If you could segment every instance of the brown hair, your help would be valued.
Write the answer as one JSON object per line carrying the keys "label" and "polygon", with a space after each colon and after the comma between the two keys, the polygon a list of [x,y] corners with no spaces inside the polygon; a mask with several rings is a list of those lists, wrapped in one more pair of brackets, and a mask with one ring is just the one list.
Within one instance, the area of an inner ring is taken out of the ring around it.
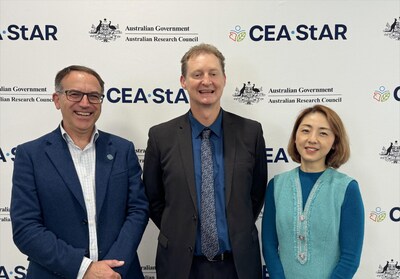
{"label": "brown hair", "polygon": [[63,89],[61,83],[62,81],[70,72],[75,71],[84,72],[93,76],[97,79],[101,87],[101,93],[105,92],[104,91],[104,82],[98,73],[92,69],[84,66],[76,65],[72,65],[63,69],[58,72],[55,78],[55,88],[56,92],[61,92]]}
{"label": "brown hair", "polygon": [[295,122],[290,138],[288,145],[288,153],[294,162],[301,163],[301,158],[296,146],[295,139],[296,141],[296,135],[298,128],[305,116],[309,114],[318,112],[322,114],[326,117],[329,124],[334,134],[335,138],[332,148],[328,154],[327,153],[325,164],[329,167],[335,168],[336,169],[346,162],[347,162],[350,156],[350,149],[348,137],[344,126],[342,121],[336,112],[329,108],[325,106],[321,105],[317,105],[305,109],[301,111]]}
{"label": "brown hair", "polygon": [[190,48],[184,55],[181,60],[181,75],[185,77],[187,73],[187,63],[190,58],[193,57],[197,56],[201,54],[213,54],[218,58],[222,68],[223,73],[225,76],[225,58],[221,52],[214,46],[209,44],[202,43],[202,44],[197,45]]}

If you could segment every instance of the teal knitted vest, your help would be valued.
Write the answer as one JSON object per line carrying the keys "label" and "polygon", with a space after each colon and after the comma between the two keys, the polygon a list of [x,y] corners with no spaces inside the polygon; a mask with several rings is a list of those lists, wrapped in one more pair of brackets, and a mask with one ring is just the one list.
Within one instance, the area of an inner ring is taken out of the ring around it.
{"label": "teal knitted vest", "polygon": [[276,226],[279,243],[279,254],[284,270],[286,279],[328,279],[337,263],[340,255],[339,238],[339,234],[341,207],[347,187],[352,178],[335,170],[330,168],[326,169],[316,182],[311,191],[303,210],[302,194],[298,167],[292,170],[275,176],[274,181],[274,194],[276,210]]}

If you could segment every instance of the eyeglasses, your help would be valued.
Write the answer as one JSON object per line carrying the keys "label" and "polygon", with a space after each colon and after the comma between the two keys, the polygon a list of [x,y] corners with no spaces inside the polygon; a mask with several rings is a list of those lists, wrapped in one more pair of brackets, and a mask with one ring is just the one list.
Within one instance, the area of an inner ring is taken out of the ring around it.
{"label": "eyeglasses", "polygon": [[58,93],[64,93],[69,101],[76,102],[80,102],[86,94],[89,103],[94,104],[99,104],[103,102],[104,96],[103,94],[97,93],[85,93],[75,90],[67,90]]}

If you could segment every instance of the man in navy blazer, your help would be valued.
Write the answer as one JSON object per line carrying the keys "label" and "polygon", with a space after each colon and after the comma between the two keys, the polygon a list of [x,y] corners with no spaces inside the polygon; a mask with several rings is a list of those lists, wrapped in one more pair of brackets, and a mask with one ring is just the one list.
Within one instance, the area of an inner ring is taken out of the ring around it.
{"label": "man in navy blazer", "polygon": [[[255,223],[263,205],[267,179],[267,167],[262,127],[259,123],[222,110],[220,102],[226,80],[224,65],[224,56],[213,45],[201,44],[191,48],[182,58],[181,86],[188,91],[190,102],[190,112],[164,123],[155,126],[150,129],[148,143],[145,155],[143,175],[146,191],[150,205],[150,217],[160,230],[157,249],[156,264],[157,279],[203,279],[207,278],[230,279],[262,279],[262,271],[258,233]],[[207,239],[201,228],[212,217],[201,214],[203,209],[202,196],[202,168],[201,135],[203,130],[211,130],[210,140],[213,152],[213,178],[203,180],[213,180],[214,192],[212,204],[215,204],[215,219],[217,234],[218,249],[214,249],[214,255],[205,254]]]}
{"label": "man in navy blazer", "polygon": [[100,115],[104,89],[104,82],[94,70],[86,67],[73,65],[65,68],[58,73],[55,80],[56,91],[53,95],[53,100],[57,109],[62,111],[62,122],[56,130],[37,139],[18,146],[14,164],[11,215],[14,242],[21,252],[28,256],[29,263],[27,278],[39,279],[62,278],[74,279],[79,278],[125,278],[129,279],[144,278],[136,251],[148,221],[148,203],[141,178],[141,170],[133,143],[125,139],[97,130],[95,124]]}

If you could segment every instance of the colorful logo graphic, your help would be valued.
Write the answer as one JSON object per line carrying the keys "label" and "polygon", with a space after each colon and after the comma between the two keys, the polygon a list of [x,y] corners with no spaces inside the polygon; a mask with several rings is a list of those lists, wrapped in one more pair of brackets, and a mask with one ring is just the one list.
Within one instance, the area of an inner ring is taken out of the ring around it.
{"label": "colorful logo graphic", "polygon": [[400,147],[397,140],[393,141],[395,142],[390,142],[390,143],[387,147],[383,146],[381,151],[379,154],[381,159],[395,164],[399,163],[400,157]]}
{"label": "colorful logo graphic", "polygon": [[379,206],[375,208],[377,209],[371,211],[369,217],[370,220],[376,222],[376,223],[389,221],[396,222],[396,223],[400,222],[400,206],[396,206],[387,211],[387,212],[380,207]]}
{"label": "colorful logo graphic", "polygon": [[240,25],[236,25],[234,29],[230,31],[229,36],[230,39],[235,42],[239,42],[243,41],[246,36],[246,31],[242,29]]}
{"label": "colorful logo graphic", "polygon": [[[396,40],[400,40],[400,23],[398,19],[396,17],[392,22],[392,23],[387,22],[386,27],[383,31],[385,36],[387,36],[392,39]],[[400,17],[399,18],[400,20]]]}
{"label": "colorful logo graphic", "polygon": [[122,33],[119,29],[119,25],[112,25],[111,21],[105,18],[103,21],[99,19],[99,23],[97,25],[93,24],[92,25],[90,32],[89,31],[90,36],[102,42],[109,42],[114,41],[118,38],[120,38]]}
{"label": "colorful logo graphic", "polygon": [[388,279],[399,279],[400,277],[400,267],[397,260],[395,263],[393,259],[389,260],[391,261],[386,261],[386,263],[384,266],[380,265],[379,266],[377,273],[377,278]]}
{"label": "colorful logo graphic", "polygon": [[374,91],[373,96],[374,99],[379,102],[383,102],[387,101],[390,97],[390,91],[388,90],[386,90],[385,86],[380,86],[379,89]]}
{"label": "colorful logo graphic", "polygon": [[374,210],[376,211],[371,211],[370,214],[369,218],[373,221],[376,222],[382,222],[386,217],[386,212],[384,211],[379,207],[378,207]]}
{"label": "colorful logo graphic", "polygon": [[248,81],[247,84],[243,82],[243,86],[240,87],[240,90],[237,86],[233,95],[234,99],[241,103],[248,104],[246,105],[251,105],[260,101],[264,99],[265,94],[264,94],[261,86],[257,88],[255,84]]}

